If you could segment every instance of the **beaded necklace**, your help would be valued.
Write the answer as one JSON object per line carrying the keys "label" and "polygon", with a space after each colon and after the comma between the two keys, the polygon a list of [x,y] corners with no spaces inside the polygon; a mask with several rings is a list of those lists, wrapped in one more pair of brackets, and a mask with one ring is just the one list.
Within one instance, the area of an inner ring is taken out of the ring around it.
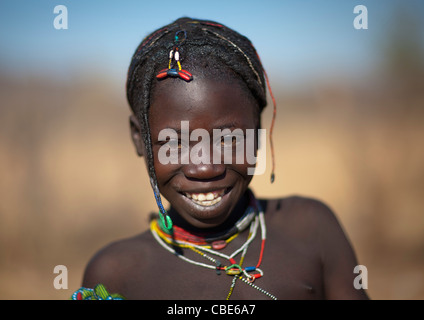
{"label": "beaded necklace", "polygon": [[214,234],[191,233],[178,226],[174,225],[172,229],[170,230],[163,226],[163,223],[156,221],[154,222],[158,227],[158,231],[161,235],[162,238],[165,237],[169,239],[182,241],[187,242],[191,244],[201,245],[205,245],[209,248],[211,248],[219,250],[225,248],[227,244],[237,237],[239,233],[245,230],[250,224],[255,217],[256,213],[252,207],[249,207],[246,211],[244,215],[237,221],[233,227],[226,231]]}
{"label": "beaded necklace", "polygon": [[[263,276],[263,271],[259,268],[261,264],[265,245],[266,235],[266,229],[263,211],[258,202],[251,191],[249,191],[251,202],[245,214],[236,225],[243,221],[247,221],[250,219],[250,227],[249,234],[245,243],[231,254],[227,255],[214,249],[222,249],[238,235],[239,231],[225,240],[219,240],[225,242],[225,246],[221,241],[221,246],[211,245],[204,239],[197,239],[194,243],[186,239],[192,238],[183,236],[188,232],[182,232],[182,228],[175,236],[171,232],[167,232],[165,227],[161,228],[160,220],[152,220],[150,227],[152,234],[156,240],[161,246],[181,259],[191,264],[206,268],[215,270],[218,276],[223,270],[227,275],[234,276],[226,299],[229,300],[233,292],[236,282],[238,279],[264,294],[275,301],[277,297],[252,283],[257,279]],[[251,242],[255,239],[260,225],[261,232],[261,248],[259,258],[256,266],[242,267],[246,253]],[[210,264],[197,261],[188,258],[174,249],[175,246],[190,249],[214,264]],[[229,260],[230,266],[222,265],[221,261],[211,255]],[[240,261],[238,264],[234,258],[241,253]],[[243,223],[246,227],[248,223]]]}

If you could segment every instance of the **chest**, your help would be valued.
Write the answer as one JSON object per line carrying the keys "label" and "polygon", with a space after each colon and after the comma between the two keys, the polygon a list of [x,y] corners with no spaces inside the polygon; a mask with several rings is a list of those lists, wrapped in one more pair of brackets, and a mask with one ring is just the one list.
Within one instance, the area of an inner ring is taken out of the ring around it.
{"label": "chest", "polygon": [[[274,239],[274,244],[268,239],[262,251],[262,241],[258,238],[251,243],[243,258],[242,267],[259,266],[260,271],[256,270],[248,273],[253,274],[263,273],[263,276],[251,282],[247,281],[246,274],[229,275],[223,270],[216,272],[214,260],[219,260],[223,266],[230,266],[231,262],[225,258],[206,253],[207,257],[187,248],[179,249],[178,252],[184,259],[169,252],[156,243],[152,243],[151,252],[147,255],[140,257],[140,262],[137,267],[130,270],[131,275],[125,284],[122,292],[128,299],[148,299],[161,300],[165,299],[180,300],[224,300],[228,298],[236,300],[257,300],[262,299],[269,300],[274,297],[278,299],[319,299],[323,297],[322,283],[319,262],[307,248],[301,244],[288,244],[282,239]],[[229,256],[244,243],[242,237],[230,246],[221,252]],[[233,258],[239,265],[243,255],[242,251]]]}

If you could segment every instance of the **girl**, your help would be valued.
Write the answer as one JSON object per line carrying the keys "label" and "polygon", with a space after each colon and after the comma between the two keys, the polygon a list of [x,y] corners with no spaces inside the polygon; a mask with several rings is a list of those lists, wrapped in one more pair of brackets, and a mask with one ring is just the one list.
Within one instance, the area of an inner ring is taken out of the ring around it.
{"label": "girl", "polygon": [[[132,111],[130,122],[132,138],[138,155],[144,158],[159,211],[159,216],[152,219],[149,230],[139,235],[110,244],[96,254],[86,268],[82,288],[73,295],[74,299],[118,298],[139,299],[367,299],[366,292],[354,288],[354,269],[357,263],[352,247],[331,210],[321,202],[301,197],[273,199],[257,199],[249,188],[252,177],[252,162],[247,160],[248,144],[253,145],[256,156],[257,135],[248,135],[249,131],[258,132],[261,126],[260,115],[266,104],[267,78],[255,49],[247,38],[216,22],[182,18],[148,35],[137,48],[128,71],[127,95]],[[162,204],[161,195],[169,201],[170,207],[167,211]]]}

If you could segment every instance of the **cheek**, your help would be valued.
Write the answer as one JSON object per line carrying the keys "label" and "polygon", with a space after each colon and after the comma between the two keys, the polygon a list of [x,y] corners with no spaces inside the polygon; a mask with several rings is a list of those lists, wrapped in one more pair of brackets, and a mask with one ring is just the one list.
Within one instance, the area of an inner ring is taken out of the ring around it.
{"label": "cheek", "polygon": [[259,143],[259,136],[258,138],[259,131],[256,129],[247,129],[245,136],[243,140],[242,151],[237,150],[237,146],[233,152],[233,162],[245,167],[252,167],[256,166],[257,160],[258,151]]}
{"label": "cheek", "polygon": [[181,166],[180,164],[173,164],[169,161],[170,157],[163,157],[163,153],[159,152],[159,148],[154,147],[153,149],[154,159],[154,166],[158,183],[161,184],[165,181],[169,180],[170,177],[174,175],[180,170]]}
{"label": "cheek", "polygon": [[250,164],[246,162],[242,164],[236,164],[228,165],[228,169],[233,171],[234,172],[241,178],[249,182],[252,179],[253,175],[249,174],[249,168],[253,169],[255,166],[254,164]]}

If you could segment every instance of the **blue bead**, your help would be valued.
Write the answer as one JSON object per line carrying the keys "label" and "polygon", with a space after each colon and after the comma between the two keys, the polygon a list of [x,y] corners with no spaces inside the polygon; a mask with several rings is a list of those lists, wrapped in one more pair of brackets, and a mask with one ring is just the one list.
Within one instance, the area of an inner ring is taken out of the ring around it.
{"label": "blue bead", "polygon": [[250,267],[246,267],[245,270],[247,272],[255,271],[256,269],[257,268],[252,266]]}
{"label": "blue bead", "polygon": [[169,69],[167,72],[168,76],[177,77],[178,77],[178,71],[175,69]]}

